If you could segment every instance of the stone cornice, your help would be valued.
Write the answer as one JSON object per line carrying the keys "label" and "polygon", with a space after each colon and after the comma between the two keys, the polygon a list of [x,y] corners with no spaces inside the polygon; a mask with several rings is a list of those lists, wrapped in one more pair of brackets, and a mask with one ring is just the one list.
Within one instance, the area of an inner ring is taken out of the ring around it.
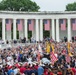
{"label": "stone cornice", "polygon": [[63,14],[76,14],[76,11],[45,11],[33,12],[28,12],[16,11],[0,11],[0,14],[18,14],[31,15],[56,15],[60,14],[58,15]]}

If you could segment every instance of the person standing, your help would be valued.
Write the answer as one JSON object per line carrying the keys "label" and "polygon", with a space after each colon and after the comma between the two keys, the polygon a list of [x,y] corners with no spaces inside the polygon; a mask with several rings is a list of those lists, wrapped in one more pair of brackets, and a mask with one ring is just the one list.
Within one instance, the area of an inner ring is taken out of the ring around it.
{"label": "person standing", "polygon": [[38,69],[38,75],[42,75],[44,72],[44,70],[42,66],[39,66]]}

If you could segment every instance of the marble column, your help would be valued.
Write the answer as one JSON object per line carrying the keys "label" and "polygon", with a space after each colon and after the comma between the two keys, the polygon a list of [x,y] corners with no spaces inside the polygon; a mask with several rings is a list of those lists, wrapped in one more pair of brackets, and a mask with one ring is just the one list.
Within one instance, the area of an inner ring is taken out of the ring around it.
{"label": "marble column", "polygon": [[39,41],[39,19],[36,19],[36,41]]}
{"label": "marble column", "polygon": [[56,19],[56,41],[59,42],[60,41],[59,34],[59,19]]}
{"label": "marble column", "polygon": [[43,41],[43,19],[40,19],[40,41]]}
{"label": "marble column", "polygon": [[52,39],[55,40],[55,23],[53,18],[52,21]]}
{"label": "marble column", "polygon": [[13,19],[13,40],[16,40],[17,39],[17,35],[16,32],[17,34],[16,29],[16,19]]}
{"label": "marble column", "polygon": [[2,40],[5,41],[6,40],[5,37],[5,18],[3,18],[2,21]]}
{"label": "marble column", "polygon": [[28,28],[27,23],[27,19],[24,19],[24,35],[26,38],[27,41],[28,39]]}
{"label": "marble column", "polygon": [[71,39],[71,23],[70,18],[66,19],[68,20],[68,25],[67,29],[68,37],[68,43]]}

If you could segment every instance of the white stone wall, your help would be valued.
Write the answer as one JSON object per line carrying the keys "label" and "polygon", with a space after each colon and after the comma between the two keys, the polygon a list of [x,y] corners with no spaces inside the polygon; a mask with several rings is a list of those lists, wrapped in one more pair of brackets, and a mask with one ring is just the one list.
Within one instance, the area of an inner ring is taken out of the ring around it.
{"label": "white stone wall", "polygon": [[6,31],[6,40],[10,41],[11,39],[11,31]]}
{"label": "white stone wall", "polygon": [[64,39],[64,37],[67,37],[68,38],[67,34],[67,30],[64,31],[60,29],[59,31],[60,33],[59,37],[60,35],[60,39]]}
{"label": "white stone wall", "polygon": [[72,29],[72,36],[76,36],[76,31],[73,31]]}

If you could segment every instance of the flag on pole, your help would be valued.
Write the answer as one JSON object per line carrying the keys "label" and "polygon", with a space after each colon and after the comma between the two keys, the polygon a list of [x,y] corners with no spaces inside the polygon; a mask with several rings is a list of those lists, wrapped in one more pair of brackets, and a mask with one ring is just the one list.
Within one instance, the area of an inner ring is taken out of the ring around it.
{"label": "flag on pole", "polygon": [[55,45],[51,44],[52,51],[54,54],[54,46]]}
{"label": "flag on pole", "polygon": [[11,19],[6,19],[6,29],[7,31],[11,31],[11,26],[12,22]]}
{"label": "flag on pole", "polygon": [[65,55],[66,55],[67,51],[66,53],[66,50],[62,50],[62,54]]}
{"label": "flag on pole", "polygon": [[51,57],[51,63],[54,64],[58,59],[54,53],[52,52],[50,53]]}
{"label": "flag on pole", "polygon": [[66,57],[66,61],[68,64],[71,60],[70,56],[67,54]]}
{"label": "flag on pole", "polygon": [[68,52],[66,53],[70,56],[72,56],[70,49],[70,42],[68,42],[68,46],[67,44],[68,48]]}
{"label": "flag on pole", "polygon": [[37,53],[37,61],[40,62],[40,58],[41,56],[39,50]]}
{"label": "flag on pole", "polygon": [[66,20],[64,19],[60,19],[60,22],[61,30],[66,30]]}
{"label": "flag on pole", "polygon": [[42,53],[42,49],[40,44],[39,43],[38,48],[39,52]]}
{"label": "flag on pole", "polygon": [[46,52],[49,53],[50,53],[50,47],[49,42],[46,46]]}
{"label": "flag on pole", "polygon": [[72,30],[76,30],[76,19],[72,19]]}
{"label": "flag on pole", "polygon": [[32,19],[33,20],[28,20],[29,30],[29,31],[33,31],[34,29],[34,20]]}
{"label": "flag on pole", "polygon": [[49,31],[50,29],[50,20],[44,20],[44,30]]}
{"label": "flag on pole", "polygon": [[23,21],[19,19],[17,21],[18,31],[22,31],[23,27],[22,24],[23,26]]}
{"label": "flag on pole", "polygon": [[70,52],[70,42],[68,42],[68,52]]}

